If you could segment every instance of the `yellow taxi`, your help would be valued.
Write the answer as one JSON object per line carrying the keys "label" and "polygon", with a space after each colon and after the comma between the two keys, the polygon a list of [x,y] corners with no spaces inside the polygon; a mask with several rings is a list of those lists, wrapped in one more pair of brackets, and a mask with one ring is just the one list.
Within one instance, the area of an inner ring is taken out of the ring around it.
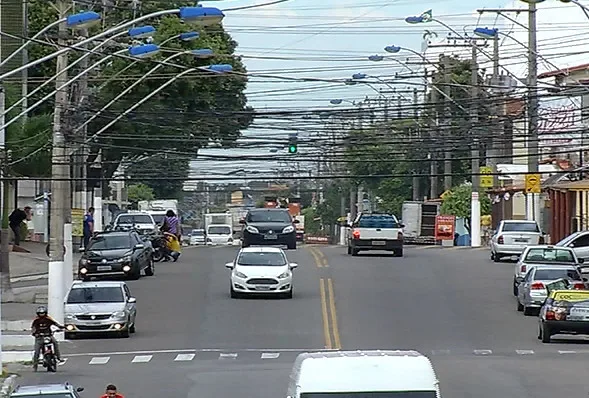
{"label": "yellow taxi", "polygon": [[540,311],[538,337],[543,343],[550,343],[552,336],[558,334],[566,334],[570,335],[583,334],[589,334],[589,290],[569,290],[566,281],[561,280],[548,285],[548,293],[547,298]]}

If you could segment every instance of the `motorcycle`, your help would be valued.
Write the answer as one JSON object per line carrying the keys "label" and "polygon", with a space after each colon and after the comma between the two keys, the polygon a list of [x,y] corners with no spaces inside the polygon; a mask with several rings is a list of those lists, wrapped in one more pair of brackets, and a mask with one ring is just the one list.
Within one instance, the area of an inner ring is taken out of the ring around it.
{"label": "motorcycle", "polygon": [[43,339],[41,351],[42,357],[41,363],[43,367],[47,369],[48,372],[57,372],[57,359],[55,351],[55,346],[52,340],[52,333],[48,333],[44,334],[40,334],[39,337]]}
{"label": "motorcycle", "polygon": [[177,261],[180,255],[180,252],[176,250],[172,250],[170,247],[170,242],[165,234],[154,235],[151,239],[151,241],[153,248],[153,252],[152,257],[154,262],[167,261]]}

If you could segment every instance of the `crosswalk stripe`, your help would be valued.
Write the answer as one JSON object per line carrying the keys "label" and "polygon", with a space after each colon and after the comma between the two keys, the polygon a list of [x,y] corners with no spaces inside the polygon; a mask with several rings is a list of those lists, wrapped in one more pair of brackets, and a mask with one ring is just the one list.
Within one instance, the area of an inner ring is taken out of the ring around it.
{"label": "crosswalk stripe", "polygon": [[558,353],[562,355],[571,354],[575,354],[578,352],[574,351],[564,350],[559,350]]}
{"label": "crosswalk stripe", "polygon": [[92,365],[101,365],[109,363],[110,357],[94,357],[90,360],[89,364]]}
{"label": "crosswalk stripe", "polygon": [[516,350],[516,353],[519,355],[533,355],[534,353],[534,351],[532,350]]}
{"label": "crosswalk stripe", "polygon": [[132,363],[145,363],[150,362],[153,356],[151,355],[138,355],[133,358]]}
{"label": "crosswalk stripe", "polygon": [[481,350],[475,350],[472,352],[476,355],[490,355],[494,352],[491,350],[479,349]]}
{"label": "crosswalk stripe", "polygon": [[275,359],[279,357],[280,355],[280,353],[262,353],[261,355],[261,359]]}
{"label": "crosswalk stripe", "polygon": [[178,354],[174,360],[175,361],[191,361],[194,359],[195,355],[196,354]]}
{"label": "crosswalk stripe", "polygon": [[237,353],[222,353],[219,355],[219,359],[236,359],[238,355]]}

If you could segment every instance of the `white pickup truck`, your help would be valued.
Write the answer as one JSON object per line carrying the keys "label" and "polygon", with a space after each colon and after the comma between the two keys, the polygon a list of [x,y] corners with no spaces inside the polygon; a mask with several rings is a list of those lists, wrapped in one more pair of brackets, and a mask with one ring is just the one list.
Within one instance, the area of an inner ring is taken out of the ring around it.
{"label": "white pickup truck", "polygon": [[348,242],[348,255],[357,256],[360,251],[377,250],[392,251],[396,257],[403,257],[403,229],[404,225],[399,223],[398,219],[394,215],[380,214],[360,213],[349,227]]}

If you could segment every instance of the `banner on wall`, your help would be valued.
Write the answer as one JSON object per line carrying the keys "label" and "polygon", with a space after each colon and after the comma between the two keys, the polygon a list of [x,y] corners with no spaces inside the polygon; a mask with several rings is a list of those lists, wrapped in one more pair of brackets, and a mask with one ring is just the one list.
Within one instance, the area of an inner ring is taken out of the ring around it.
{"label": "banner on wall", "polygon": [[447,215],[437,215],[435,222],[435,240],[454,240],[455,229],[455,225],[456,217]]}

